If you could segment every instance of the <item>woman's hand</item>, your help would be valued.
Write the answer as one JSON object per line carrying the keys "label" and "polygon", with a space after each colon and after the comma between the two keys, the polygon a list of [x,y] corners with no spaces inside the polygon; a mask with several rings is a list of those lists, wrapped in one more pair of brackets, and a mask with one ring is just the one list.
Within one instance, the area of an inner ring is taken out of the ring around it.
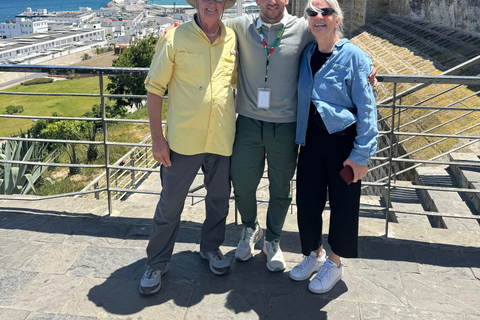
{"label": "woman's hand", "polygon": [[366,166],[360,165],[354,162],[349,159],[348,159],[344,161],[343,165],[344,167],[347,165],[351,166],[353,170],[354,176],[352,182],[355,183],[364,177],[368,171],[368,166]]}

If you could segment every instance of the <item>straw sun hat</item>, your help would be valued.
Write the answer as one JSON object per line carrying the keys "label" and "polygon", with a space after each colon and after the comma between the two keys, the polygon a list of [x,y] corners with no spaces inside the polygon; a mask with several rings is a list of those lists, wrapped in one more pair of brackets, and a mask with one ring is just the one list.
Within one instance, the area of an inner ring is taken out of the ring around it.
{"label": "straw sun hat", "polygon": [[[230,8],[234,6],[236,2],[236,0],[223,0],[227,2],[226,3],[224,8],[225,10]],[[196,9],[195,0],[186,0],[187,3]]]}

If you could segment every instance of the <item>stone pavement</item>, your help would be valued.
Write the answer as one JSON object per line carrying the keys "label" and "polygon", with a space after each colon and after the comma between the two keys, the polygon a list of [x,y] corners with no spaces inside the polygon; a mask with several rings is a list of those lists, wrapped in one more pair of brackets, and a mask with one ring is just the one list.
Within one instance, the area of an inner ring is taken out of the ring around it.
{"label": "stone pavement", "polygon": [[[306,282],[295,282],[289,279],[288,273],[301,258],[295,214],[289,214],[281,241],[288,266],[284,273],[270,273],[265,266],[266,259],[259,246],[253,259],[247,262],[234,261],[234,251],[242,228],[233,222],[233,209],[228,219],[226,239],[221,249],[233,263],[231,273],[223,277],[214,276],[198,254],[201,223],[204,217],[203,204],[185,207],[178,238],[169,271],[164,277],[161,291],[153,297],[142,297],[138,291],[138,284],[145,267],[145,249],[150,231],[150,224],[155,204],[146,202],[113,202],[113,216],[106,217],[106,201],[67,198],[51,200],[31,201],[23,200],[0,200],[0,319],[11,320],[36,319],[41,320],[146,319],[469,319],[480,319],[480,233],[473,231],[456,231],[389,224],[389,238],[384,237],[385,221],[375,212],[362,212],[358,259],[344,259],[345,271],[344,277],[330,293],[319,295],[309,293]],[[375,206],[378,199],[371,197],[362,200]],[[260,223],[265,227],[265,217],[262,209]]]}

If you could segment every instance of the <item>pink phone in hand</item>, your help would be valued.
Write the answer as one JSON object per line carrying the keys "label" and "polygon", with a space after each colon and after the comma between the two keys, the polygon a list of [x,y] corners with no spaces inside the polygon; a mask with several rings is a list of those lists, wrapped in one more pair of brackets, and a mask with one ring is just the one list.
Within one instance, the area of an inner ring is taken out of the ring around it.
{"label": "pink phone in hand", "polygon": [[353,181],[354,177],[354,173],[352,167],[348,165],[346,165],[339,173],[347,185],[348,185]]}

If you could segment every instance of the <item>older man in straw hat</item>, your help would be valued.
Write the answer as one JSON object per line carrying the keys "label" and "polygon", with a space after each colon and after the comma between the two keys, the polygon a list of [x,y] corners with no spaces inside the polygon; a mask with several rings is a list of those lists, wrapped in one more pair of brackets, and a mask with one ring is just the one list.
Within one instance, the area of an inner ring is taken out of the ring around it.
{"label": "older man in straw hat", "polygon": [[[189,187],[198,171],[202,167],[207,194],[205,201],[206,209],[206,218],[201,229],[200,256],[209,262],[210,270],[217,275],[227,274],[230,269],[230,262],[219,249],[224,240],[230,190],[229,172],[232,149],[235,132],[235,111],[233,89],[236,84],[236,37],[232,30],[225,27],[221,21],[224,9],[232,7],[236,0],[187,0],[188,3],[197,9],[194,20],[183,24],[157,42],[156,51],[146,81],[147,101],[154,158],[162,164],[160,172],[163,187],[153,221],[152,233],[147,249],[148,267],[140,283],[140,293],[145,294],[153,294],[159,291],[161,286],[161,275],[166,274],[179,228],[180,218]],[[166,138],[162,132],[161,116],[163,96],[167,87],[169,91]]]}

